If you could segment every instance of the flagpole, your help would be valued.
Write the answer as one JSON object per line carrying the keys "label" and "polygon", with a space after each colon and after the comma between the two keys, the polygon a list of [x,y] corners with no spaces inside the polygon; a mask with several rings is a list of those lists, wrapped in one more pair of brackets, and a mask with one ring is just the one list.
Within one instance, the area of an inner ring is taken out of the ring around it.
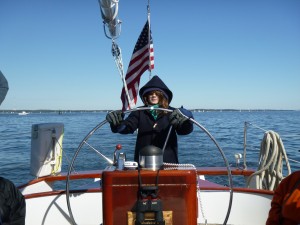
{"label": "flagpole", "polygon": [[149,59],[149,80],[150,80],[152,76],[151,61],[151,51],[150,47],[151,41],[150,43],[151,39],[150,20],[150,0],[148,0],[147,11],[147,18],[149,27],[147,28],[149,28],[148,31],[148,43]]}

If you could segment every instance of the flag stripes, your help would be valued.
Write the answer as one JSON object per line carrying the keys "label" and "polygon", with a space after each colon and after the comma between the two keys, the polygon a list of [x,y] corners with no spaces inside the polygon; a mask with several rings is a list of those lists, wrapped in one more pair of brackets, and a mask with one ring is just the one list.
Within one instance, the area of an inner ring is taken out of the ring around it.
{"label": "flag stripes", "polygon": [[[121,95],[121,99],[123,104],[122,111],[127,110],[134,107],[136,103],[139,89],[140,79],[143,73],[147,70],[152,70],[154,67],[154,53],[152,39],[150,33],[150,39],[148,36],[149,30],[149,25],[148,21],[147,21],[139,37],[134,49],[129,65],[126,75],[125,80],[127,87],[128,92],[128,96],[124,87],[123,87]],[[151,40],[149,44],[149,39]],[[128,103],[128,98],[130,98]]]}

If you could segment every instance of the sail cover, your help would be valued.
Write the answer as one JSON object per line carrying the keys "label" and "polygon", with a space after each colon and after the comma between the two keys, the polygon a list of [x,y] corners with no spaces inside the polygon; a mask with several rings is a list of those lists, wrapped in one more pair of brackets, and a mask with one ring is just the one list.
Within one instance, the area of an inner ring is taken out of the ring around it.
{"label": "sail cover", "polygon": [[9,88],[8,85],[8,83],[2,72],[0,70],[0,105],[2,104],[3,100],[4,100]]}

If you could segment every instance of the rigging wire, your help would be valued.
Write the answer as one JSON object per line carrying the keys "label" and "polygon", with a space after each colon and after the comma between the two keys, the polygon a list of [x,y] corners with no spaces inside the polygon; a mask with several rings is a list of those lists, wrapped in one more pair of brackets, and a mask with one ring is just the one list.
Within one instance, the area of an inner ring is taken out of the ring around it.
{"label": "rigging wire", "polygon": [[[129,108],[130,109],[134,108],[135,103],[131,100],[128,89],[125,77],[123,62],[122,57],[121,48],[117,45],[116,40],[120,35],[121,29],[121,25],[122,21],[118,19],[118,13],[119,5],[118,7],[119,0],[98,0],[99,5],[101,14],[103,21],[104,32],[106,37],[112,40],[112,54],[119,72],[122,81],[126,96]],[[150,48],[151,42],[150,17],[150,0],[148,0],[147,11],[147,19],[149,28],[148,31],[148,42],[149,48],[148,46],[149,56],[149,81],[152,76],[151,72],[153,68],[151,62],[152,62],[151,58],[153,58],[153,52]],[[108,28],[108,33],[107,31]]]}
{"label": "rigging wire", "polygon": [[114,40],[112,40],[112,54],[113,56],[121,78],[125,91],[128,103],[130,108],[132,108],[132,101],[130,101],[130,98],[128,88],[126,84],[125,76],[124,71],[122,56],[121,48],[120,48]]}
{"label": "rigging wire", "polygon": [[[123,85],[124,86],[126,95],[130,108],[132,107],[128,90],[125,79],[121,48],[120,48],[116,42],[116,39],[120,36],[121,30],[121,20],[118,19],[118,13],[119,5],[118,7],[119,0],[98,0],[100,8],[101,15],[103,20],[104,33],[107,38],[111,39],[112,43],[112,49],[111,51],[120,75]],[[110,32],[107,32],[107,28],[108,30]]]}

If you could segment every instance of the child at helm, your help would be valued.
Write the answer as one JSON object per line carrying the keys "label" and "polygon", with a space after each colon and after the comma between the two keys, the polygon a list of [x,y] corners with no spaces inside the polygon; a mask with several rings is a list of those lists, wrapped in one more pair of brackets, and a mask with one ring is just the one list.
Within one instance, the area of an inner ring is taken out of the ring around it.
{"label": "child at helm", "polygon": [[[163,157],[163,161],[169,163],[179,163],[178,156],[178,150],[177,135],[187,135],[193,131],[193,123],[187,118],[192,118],[193,116],[191,112],[183,108],[175,109],[169,106],[173,96],[171,91],[158,76],[155,76],[150,80],[140,89],[139,94],[143,102],[145,107],[152,107],[152,110],[139,110],[131,112],[125,120],[124,115],[121,111],[114,111],[107,114],[106,119],[110,124],[112,132],[116,133],[125,134],[132,133],[138,129],[138,133],[136,143],[134,157],[134,161],[139,162],[139,151],[144,147],[148,145],[153,145],[162,149],[165,146]],[[162,108],[174,110],[172,113],[170,112],[159,110],[155,110],[155,108]],[[171,127],[170,135],[167,141],[167,137]]]}

